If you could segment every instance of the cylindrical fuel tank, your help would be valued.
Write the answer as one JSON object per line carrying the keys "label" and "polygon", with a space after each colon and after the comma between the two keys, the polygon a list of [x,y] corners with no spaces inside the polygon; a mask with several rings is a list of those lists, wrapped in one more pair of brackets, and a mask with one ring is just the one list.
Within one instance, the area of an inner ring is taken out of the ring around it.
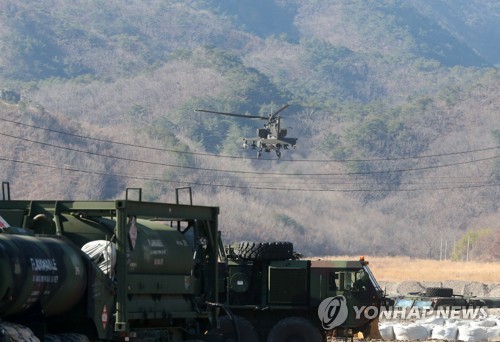
{"label": "cylindrical fuel tank", "polygon": [[[127,250],[128,265],[130,273],[177,275],[186,275],[190,273],[193,265],[193,248],[184,235],[176,230],[161,222],[129,217],[126,228],[128,233]],[[116,227],[116,221],[108,219],[98,219],[83,218],[66,215],[62,221],[63,229],[63,234],[81,247],[92,241],[99,240],[113,241],[112,236]]]}
{"label": "cylindrical fuel tank", "polygon": [[86,285],[86,270],[84,262],[79,251],[62,239],[8,234],[0,234],[0,318],[21,313],[33,309],[42,309],[46,316],[54,316],[65,312],[72,308],[84,296]]}
{"label": "cylindrical fuel tank", "polygon": [[169,227],[159,222],[144,220],[137,220],[131,219],[128,225],[130,231],[134,231],[135,224],[137,232],[134,242],[134,234],[129,234],[129,272],[134,273],[157,274],[180,275],[186,275],[190,273],[193,265],[193,251],[191,246],[183,235],[175,229]]}

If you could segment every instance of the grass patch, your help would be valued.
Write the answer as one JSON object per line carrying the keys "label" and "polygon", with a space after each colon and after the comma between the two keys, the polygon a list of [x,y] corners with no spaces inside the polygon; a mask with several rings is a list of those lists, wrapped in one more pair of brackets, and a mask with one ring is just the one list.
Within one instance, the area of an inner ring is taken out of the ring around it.
{"label": "grass patch", "polygon": [[[487,262],[461,261],[418,259],[403,256],[395,257],[375,257],[365,256],[365,260],[369,261],[369,265],[377,280],[384,281],[398,282],[411,280],[416,281],[441,281],[454,280],[475,281],[483,283],[499,283],[500,263]],[[337,257],[325,257],[322,259],[339,260],[355,260],[359,257],[345,256]]]}

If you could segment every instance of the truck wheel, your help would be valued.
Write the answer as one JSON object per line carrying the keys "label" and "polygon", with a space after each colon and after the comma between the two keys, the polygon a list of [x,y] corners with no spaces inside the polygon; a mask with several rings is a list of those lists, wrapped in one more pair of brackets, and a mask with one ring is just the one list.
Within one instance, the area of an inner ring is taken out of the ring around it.
{"label": "truck wheel", "polygon": [[433,297],[452,297],[453,295],[453,289],[451,288],[437,287],[429,287],[427,288],[426,289],[426,296]]}
{"label": "truck wheel", "polygon": [[59,337],[62,342],[89,342],[89,338],[86,336],[81,334],[75,333],[64,333],[62,334],[58,334]]}
{"label": "truck wheel", "polygon": [[45,337],[45,342],[89,342],[89,338],[86,336],[81,334],[75,333],[62,333],[60,334],[46,334]]}
{"label": "truck wheel", "polygon": [[293,258],[293,243],[289,242],[240,242],[238,245],[238,256],[243,259],[256,260],[284,260]]}
{"label": "truck wheel", "polygon": [[0,319],[0,341],[38,341],[38,339],[31,330],[27,327],[23,326],[19,324],[2,321]]}
{"label": "truck wheel", "polygon": [[313,325],[310,321],[301,317],[288,317],[278,322],[271,330],[268,337],[267,342],[322,342],[323,338],[318,328]]}
{"label": "truck wheel", "polygon": [[219,320],[220,327],[215,331],[221,335],[221,342],[238,342],[237,336],[238,336],[234,328],[235,323],[239,333],[240,338],[239,342],[258,342],[259,340],[257,333],[253,325],[246,319],[242,317],[238,316],[234,316],[234,322],[227,316],[222,316]]}

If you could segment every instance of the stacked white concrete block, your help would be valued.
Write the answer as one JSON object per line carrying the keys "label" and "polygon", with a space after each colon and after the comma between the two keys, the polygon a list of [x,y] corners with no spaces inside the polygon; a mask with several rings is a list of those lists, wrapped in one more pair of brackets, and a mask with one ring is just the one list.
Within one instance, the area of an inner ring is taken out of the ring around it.
{"label": "stacked white concrete block", "polygon": [[410,323],[400,322],[385,322],[380,324],[379,329],[384,340],[413,341],[420,341],[432,339],[435,340],[454,341],[458,340],[467,342],[472,341],[500,341],[500,316],[496,317],[489,317],[482,320],[469,320],[447,319],[440,317],[432,317]]}

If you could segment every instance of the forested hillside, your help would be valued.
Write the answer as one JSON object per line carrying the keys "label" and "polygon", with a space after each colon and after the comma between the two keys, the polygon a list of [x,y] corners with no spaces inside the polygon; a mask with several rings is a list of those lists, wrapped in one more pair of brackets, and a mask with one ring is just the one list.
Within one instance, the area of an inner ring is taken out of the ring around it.
{"label": "forested hillside", "polygon": [[[225,240],[289,240],[305,255],[346,254],[399,255],[440,258],[500,260],[500,113],[500,53],[500,6],[497,1],[438,0],[334,1],[263,0],[119,1],[2,0],[0,8],[0,179],[10,182],[13,199],[110,199],[124,196],[125,187],[143,187],[145,200],[174,200],[174,188],[192,186],[195,203],[221,207],[220,224]],[[252,138],[264,122],[193,111],[199,109],[264,116],[286,104],[291,106],[282,112],[289,136],[298,138],[297,149],[284,151],[280,160],[271,152],[258,159],[255,149],[242,150],[242,137]]]}

